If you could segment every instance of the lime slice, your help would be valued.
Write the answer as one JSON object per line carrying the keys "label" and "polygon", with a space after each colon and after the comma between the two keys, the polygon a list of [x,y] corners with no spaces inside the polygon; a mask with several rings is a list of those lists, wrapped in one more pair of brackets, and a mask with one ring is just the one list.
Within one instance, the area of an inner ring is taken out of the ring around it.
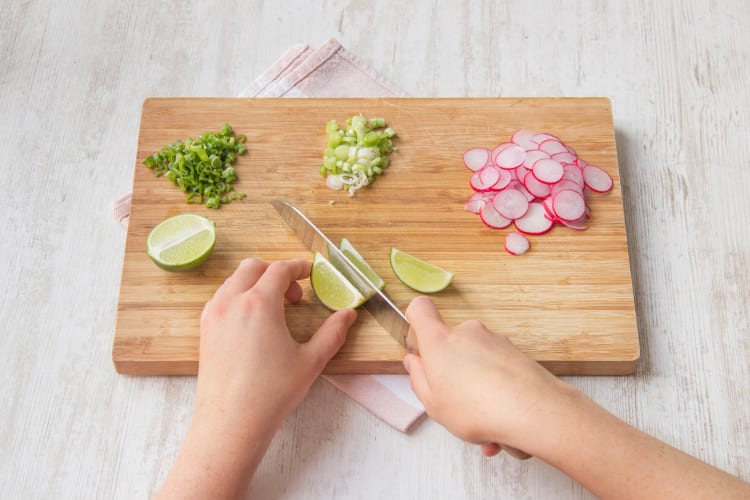
{"label": "lime slice", "polygon": [[394,273],[405,285],[421,293],[433,293],[438,292],[446,288],[451,282],[453,278],[453,274],[418,258],[401,251],[395,248],[391,248],[390,255],[390,263]]}
{"label": "lime slice", "polygon": [[384,280],[377,274],[346,238],[341,238],[340,248],[341,252],[380,290],[384,289],[385,284]]}
{"label": "lime slice", "polygon": [[337,310],[347,308],[355,308],[363,304],[366,299],[325,257],[317,251],[314,257],[310,280],[314,293],[324,306],[332,310]]}
{"label": "lime slice", "polygon": [[185,271],[195,268],[204,262],[212,252],[215,244],[215,227],[213,222],[206,218],[195,214],[180,214],[164,220],[152,229],[147,238],[147,255],[160,267],[169,271]]}

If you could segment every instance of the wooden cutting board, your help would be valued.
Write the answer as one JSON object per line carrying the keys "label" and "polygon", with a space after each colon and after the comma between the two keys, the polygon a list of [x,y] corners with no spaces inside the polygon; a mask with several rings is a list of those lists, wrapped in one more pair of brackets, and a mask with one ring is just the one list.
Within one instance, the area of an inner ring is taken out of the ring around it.
{"label": "wooden cutting board", "polygon": [[[118,372],[130,374],[192,374],[197,373],[200,313],[207,300],[244,257],[254,256],[269,261],[312,256],[269,205],[271,198],[284,198],[303,210],[334,242],[346,236],[386,282],[385,291],[403,310],[417,294],[397,281],[388,264],[389,249],[393,246],[456,273],[452,286],[433,297],[448,324],[479,318],[492,330],[506,334],[517,347],[556,374],[632,374],[640,354],[610,101],[606,98],[274,99],[211,98],[153,98],[144,102],[134,175],[133,192],[112,356]],[[471,147],[493,148],[521,126],[557,135],[584,159],[607,170],[616,182],[610,194],[590,196],[590,229],[581,232],[557,226],[549,234],[529,237],[532,247],[527,254],[515,258],[503,250],[505,230],[492,230],[462,208],[470,195],[469,172],[462,164],[463,151]],[[220,129],[225,122],[248,137],[249,152],[237,160],[237,190],[249,195],[216,211],[185,203],[182,191],[144,166],[143,159],[172,141]],[[371,185],[352,196],[327,188],[319,172],[326,141],[324,126],[328,119],[344,120],[358,114],[382,117],[399,133],[390,168]],[[168,273],[156,267],[145,254],[147,232],[163,219],[184,212],[198,213],[216,221],[217,241],[214,253],[200,269],[185,273]],[[329,363],[326,373],[403,373],[401,360],[406,352],[363,309],[341,352]],[[302,302],[287,308],[287,319],[295,338],[304,342],[330,313],[317,302],[306,279]]]}

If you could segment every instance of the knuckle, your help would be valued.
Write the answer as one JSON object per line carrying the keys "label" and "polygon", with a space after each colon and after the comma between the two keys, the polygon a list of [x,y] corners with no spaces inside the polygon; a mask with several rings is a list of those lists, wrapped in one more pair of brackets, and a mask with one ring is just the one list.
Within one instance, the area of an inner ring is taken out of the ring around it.
{"label": "knuckle", "polygon": [[244,258],[240,263],[239,267],[246,268],[251,268],[263,265],[263,261],[255,257],[247,257],[249,258]]}
{"label": "knuckle", "polygon": [[485,325],[482,321],[476,319],[472,319],[466,321],[461,324],[462,327],[466,329],[477,330],[486,330],[486,326]]}

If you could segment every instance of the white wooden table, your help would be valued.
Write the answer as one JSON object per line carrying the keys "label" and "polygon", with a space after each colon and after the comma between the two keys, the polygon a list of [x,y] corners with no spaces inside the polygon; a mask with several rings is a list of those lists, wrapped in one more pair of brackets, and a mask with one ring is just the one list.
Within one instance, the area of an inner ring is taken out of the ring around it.
{"label": "white wooden table", "polygon": [[[750,71],[747,29],[750,7],[746,1],[620,1],[396,2],[267,2],[136,2],[19,2],[0,2],[0,315],[0,380],[4,397],[0,412],[0,498],[144,498],[154,492],[169,470],[191,417],[194,378],[132,378],[115,375],[110,358],[125,234],[109,213],[111,202],[130,189],[141,105],[147,96],[234,96],[292,43],[303,41],[315,48],[333,36],[413,96],[610,96],[613,104],[642,347],[642,361],[636,376],[567,379],[621,418],[683,450],[750,481],[750,223]],[[520,463],[504,455],[489,460],[427,419],[408,436],[393,430],[323,381],[317,381],[305,402],[285,423],[259,469],[252,491],[256,498],[587,498],[589,494],[567,477],[537,459]]]}

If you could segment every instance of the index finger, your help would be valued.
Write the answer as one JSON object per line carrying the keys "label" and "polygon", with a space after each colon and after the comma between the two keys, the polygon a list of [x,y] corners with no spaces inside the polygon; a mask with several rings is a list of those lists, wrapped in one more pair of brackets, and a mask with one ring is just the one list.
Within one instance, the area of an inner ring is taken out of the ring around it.
{"label": "index finger", "polygon": [[446,326],[438,310],[430,298],[424,296],[420,296],[413,299],[410,303],[405,312],[408,320],[413,331],[417,338],[417,341],[421,343],[425,338],[434,336],[443,330]]}
{"label": "index finger", "polygon": [[309,277],[311,270],[311,263],[303,259],[292,259],[294,260],[278,261],[271,264],[257,282],[254,289],[272,296],[279,297],[283,297],[293,282]]}

